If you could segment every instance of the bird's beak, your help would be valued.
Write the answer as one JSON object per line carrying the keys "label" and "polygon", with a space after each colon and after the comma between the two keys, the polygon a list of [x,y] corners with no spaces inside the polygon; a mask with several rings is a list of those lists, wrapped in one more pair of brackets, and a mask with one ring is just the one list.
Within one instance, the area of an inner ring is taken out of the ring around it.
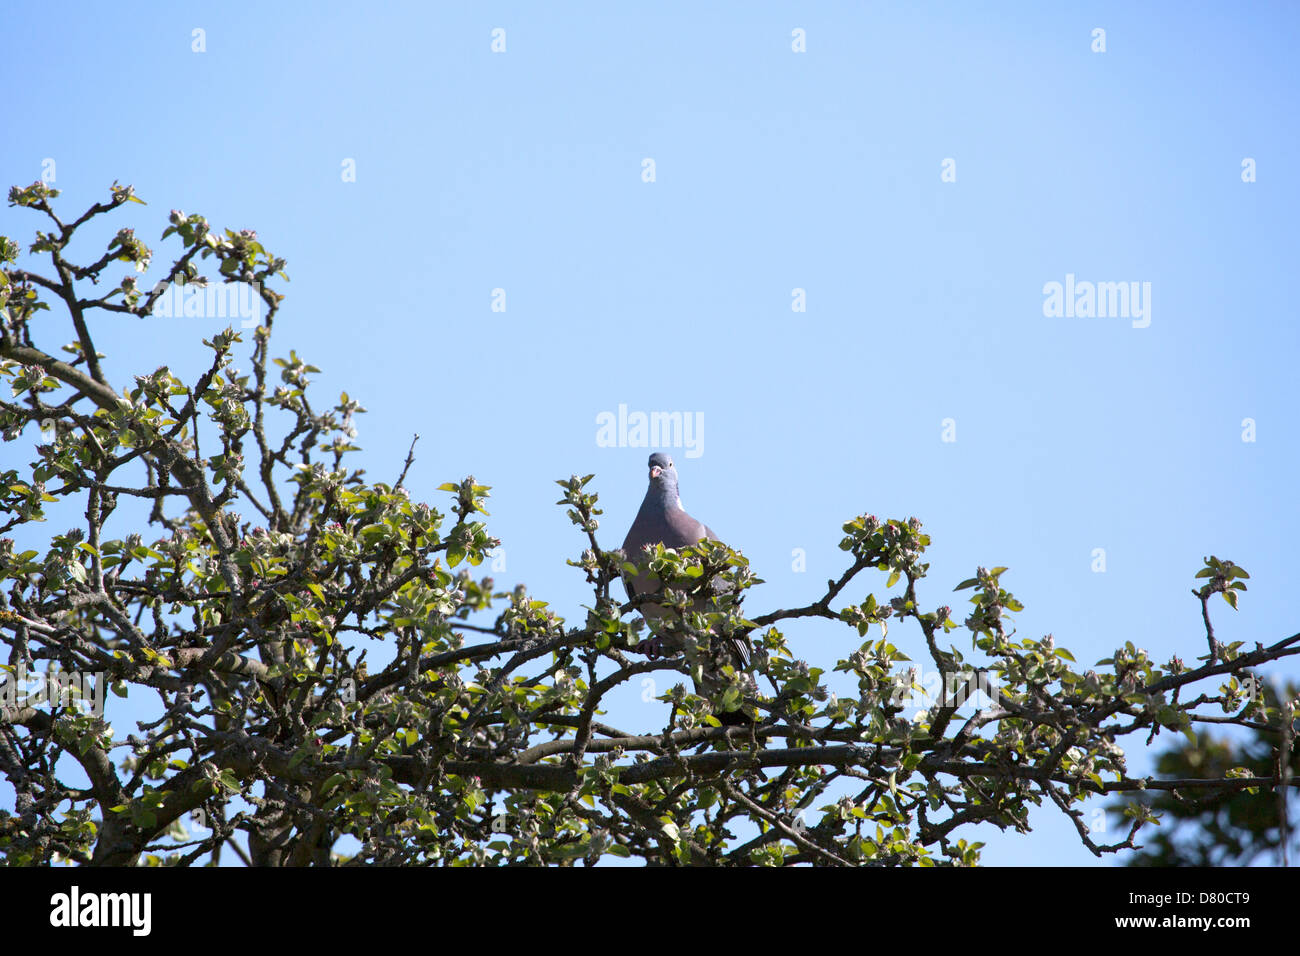
{"label": "bird's beak", "polygon": [[660,466],[652,466],[650,470],[650,479],[653,480],[657,478],[660,474],[662,470]]}

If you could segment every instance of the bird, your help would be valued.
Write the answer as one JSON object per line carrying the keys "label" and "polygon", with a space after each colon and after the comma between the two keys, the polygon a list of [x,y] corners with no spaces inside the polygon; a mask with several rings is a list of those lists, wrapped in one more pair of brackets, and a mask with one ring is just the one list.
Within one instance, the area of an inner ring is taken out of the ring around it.
{"label": "bird", "polygon": [[[720,540],[711,528],[686,512],[681,503],[676,469],[671,456],[656,452],[649,457],[649,485],[639,510],[623,542],[622,549],[628,561],[636,563],[645,560],[643,549],[659,545],[676,550],[694,545],[703,540]],[[683,632],[663,626],[663,619],[671,613],[660,604],[645,601],[638,608],[654,636],[638,645],[638,649],[653,656],[663,652],[677,653],[685,649]],[[751,650],[747,637],[733,635],[717,648],[723,661],[741,670],[749,666]],[[660,586],[658,577],[647,570],[634,574],[624,571],[623,578],[629,598],[657,591]],[[751,720],[742,710],[716,715],[724,725],[749,724]],[[696,692],[704,696],[718,685],[706,675],[703,689],[697,683]],[[692,608],[702,613],[708,610],[708,598],[697,597]],[[752,689],[757,689],[750,677],[746,684]]]}

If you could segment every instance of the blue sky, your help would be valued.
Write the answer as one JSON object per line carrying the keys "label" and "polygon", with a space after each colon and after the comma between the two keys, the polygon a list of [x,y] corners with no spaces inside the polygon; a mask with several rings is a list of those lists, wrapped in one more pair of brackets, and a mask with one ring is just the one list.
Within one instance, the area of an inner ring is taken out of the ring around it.
{"label": "blue sky", "polygon": [[[413,432],[422,435],[410,484],[418,496],[438,502],[437,484],[471,473],[493,488],[491,530],[506,543],[503,583],[520,582],[573,618],[587,598],[582,579],[563,563],[583,546],[557,500],[556,478],[593,472],[605,509],[602,544],[618,546],[644,494],[647,448],[599,446],[596,419],[604,411],[680,411],[703,420],[702,455],[676,454],[685,506],[747,555],[765,582],[748,601],[754,612],[809,602],[841,568],[840,523],[860,513],[920,518],[934,538],[925,604],[954,603],[951,588],[978,565],[1010,567],[1002,582],[1027,605],[1016,621],[1022,636],[1053,635],[1087,664],[1129,639],[1162,660],[1204,648],[1191,578],[1207,553],[1233,559],[1253,575],[1239,612],[1216,612],[1222,639],[1272,642],[1295,631],[1297,437],[1294,305],[1299,7],[1287,4],[739,4],[398,4],[379,12],[353,4],[206,5],[49,3],[0,14],[10,42],[0,73],[16,111],[0,149],[4,184],[28,184],[52,167],[64,211],[84,210],[118,178],[150,203],[117,214],[156,250],[152,280],[171,246],[157,242],[171,207],[204,214],[216,227],[254,228],[291,275],[274,340],[320,367],[317,390],[362,400],[359,441],[372,479],[396,477]],[[208,358],[200,343],[225,321],[106,317],[93,330],[119,384],[164,363],[191,380]],[[1150,283],[1150,325],[1137,329],[1127,317],[1045,317],[1044,284],[1077,281]],[[1066,819],[1044,807],[1029,838],[981,830],[987,864],[1092,863]],[[847,628],[790,628],[796,652],[826,668],[855,647]],[[658,728],[664,715],[629,687],[609,719]],[[36,217],[4,209],[0,232],[30,243]],[[883,594],[883,580],[863,578],[847,597]],[[1146,769],[1143,740],[1132,739],[1130,770]],[[920,632],[891,631],[919,658]],[[806,551],[807,571],[792,570],[793,549]],[[492,311],[493,289],[505,289],[506,311]],[[793,289],[804,289],[806,312],[792,311]],[[793,30],[805,30],[806,52],[793,52]]]}

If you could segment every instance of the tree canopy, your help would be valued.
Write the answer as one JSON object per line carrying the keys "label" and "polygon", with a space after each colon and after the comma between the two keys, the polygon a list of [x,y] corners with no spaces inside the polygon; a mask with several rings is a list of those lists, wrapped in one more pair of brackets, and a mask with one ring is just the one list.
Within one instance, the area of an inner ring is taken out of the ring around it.
{"label": "tree canopy", "polygon": [[[226,850],[256,865],[477,865],[593,863],[608,855],[667,865],[975,865],[977,823],[1026,833],[1031,807],[1053,804],[1097,856],[1133,847],[1155,812],[1146,801],[1129,802],[1122,831],[1108,841],[1083,806],[1089,798],[1154,790],[1276,803],[1289,786],[1294,704],[1254,692],[1255,669],[1300,652],[1300,634],[1246,646],[1216,639],[1209,609],[1217,595],[1235,609],[1248,573],[1212,556],[1195,575],[1205,630],[1196,660],[1158,662],[1129,642],[1086,671],[1051,637],[1019,638],[1009,617],[1023,606],[1002,584],[1005,567],[981,568],[955,588],[970,595],[965,615],[925,597],[929,538],[918,521],[859,515],[843,524],[844,571],[804,606],[755,611],[757,577],[744,556],[721,542],[631,556],[602,546],[595,476],[560,479],[560,502],[577,528],[571,565],[591,586],[591,603],[574,623],[519,585],[507,590],[476,572],[498,543],[485,524],[489,488],[470,476],[442,483],[430,504],[408,486],[416,446],[383,483],[356,467],[353,397],[321,402],[309,386],[316,368],[294,351],[275,359],[270,349],[286,268],[250,231],[214,230],[203,217],[174,211],[162,238],[178,246],[157,284],[141,283],[154,253],[126,227],[96,256],[71,249],[81,227],[139,199],[124,185],[71,221],[55,212],[58,191],[40,182],[9,191],[9,204],[40,217],[28,265],[16,240],[0,236],[0,372],[10,389],[0,408],[6,443],[40,432],[31,462],[1,466],[0,618],[6,692],[0,703],[0,772],[13,790],[13,812],[0,812],[0,854],[8,864],[186,865],[219,861]],[[151,321],[166,295],[244,285],[265,308],[255,328],[212,334],[208,369],[188,383],[165,367],[110,382],[92,336],[93,317],[107,310]],[[1194,767],[1174,780],[1129,775],[1124,746],[1219,724],[1271,733],[1276,761]],[[619,728],[601,721],[607,696],[626,682],[660,672],[683,680],[663,695],[663,726]],[[728,665],[707,700],[684,689],[711,661],[714,640],[749,634],[759,695]],[[689,638],[685,653],[657,659],[634,653],[645,632],[636,607],[650,598],[675,611],[670,624]],[[810,617],[844,626],[840,658],[821,667],[795,658],[786,637]],[[123,735],[94,697],[104,686],[150,713]],[[636,561],[658,575],[664,591],[622,603],[616,581]],[[922,690],[917,665],[938,675],[938,692],[918,711],[907,695]],[[33,698],[25,681],[62,674],[59,694]],[[49,514],[76,515],[76,527],[51,535],[36,526]],[[716,715],[740,709],[749,722],[731,727]],[[856,692],[831,692],[834,672]],[[232,363],[246,349],[249,373]]]}
{"label": "tree canopy", "polygon": [[[1248,789],[1186,795],[1175,789],[1124,794],[1111,808],[1122,816],[1131,803],[1140,802],[1157,812],[1163,822],[1159,830],[1144,835],[1144,848],[1125,857],[1125,864],[1136,867],[1209,866],[1244,866],[1266,861],[1286,866],[1299,848],[1293,810],[1289,812],[1286,787],[1279,787],[1275,794]],[[1156,758],[1158,775],[1172,779],[1224,777],[1235,768],[1246,768],[1254,777],[1293,777],[1300,775],[1300,755],[1282,722],[1273,727],[1258,722],[1244,739],[1209,733],[1198,734],[1194,740],[1179,740]],[[1261,682],[1259,689],[1272,707],[1281,707],[1300,698],[1300,686],[1288,682],[1281,696],[1271,683]]]}

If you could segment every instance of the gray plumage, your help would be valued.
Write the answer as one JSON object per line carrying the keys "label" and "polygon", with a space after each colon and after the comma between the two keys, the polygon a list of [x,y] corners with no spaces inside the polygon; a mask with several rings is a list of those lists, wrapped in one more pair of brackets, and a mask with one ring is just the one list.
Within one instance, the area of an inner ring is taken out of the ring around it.
{"label": "gray plumage", "polygon": [[[670,456],[658,452],[649,458],[649,488],[622,547],[628,561],[639,564],[644,563],[648,556],[641,549],[659,544],[676,550],[694,545],[703,540],[719,540],[713,530],[687,513],[681,505],[677,472]],[[655,602],[642,603],[639,609],[655,637],[647,642],[649,652],[662,651],[676,654],[684,649],[682,634],[672,634],[658,622],[671,612]],[[660,588],[659,578],[648,570],[638,574],[624,574],[624,581],[629,597],[656,591]],[[750,648],[746,639],[736,637],[726,641],[721,649],[732,665],[741,670],[748,665]],[[692,608],[702,613],[709,611],[707,598],[696,598]]]}
{"label": "gray plumage", "polygon": [[[643,547],[661,544],[667,548],[679,549],[693,545],[704,539],[717,540],[716,536],[708,526],[690,516],[681,505],[677,474],[671,458],[661,453],[656,453],[649,458],[650,484],[637,515],[623,543],[623,550],[630,560],[639,561]],[[633,579],[639,583],[641,575]]]}

